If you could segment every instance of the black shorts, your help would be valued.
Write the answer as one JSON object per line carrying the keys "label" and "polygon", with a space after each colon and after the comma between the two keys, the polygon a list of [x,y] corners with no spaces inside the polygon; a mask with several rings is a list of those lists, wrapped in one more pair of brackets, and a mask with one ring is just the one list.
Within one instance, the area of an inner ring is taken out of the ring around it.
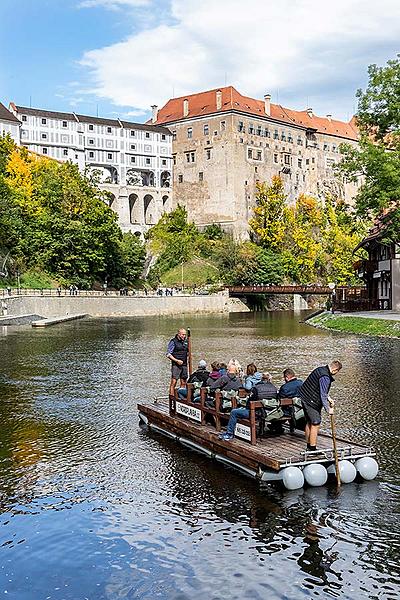
{"label": "black shorts", "polygon": [[319,411],[310,405],[302,401],[302,405],[304,413],[305,418],[307,422],[308,423],[314,425],[320,425],[321,421],[321,411]]}
{"label": "black shorts", "polygon": [[183,380],[187,380],[188,376],[188,370],[187,365],[183,365],[179,366],[174,361],[171,366],[171,378],[178,380],[179,379]]}

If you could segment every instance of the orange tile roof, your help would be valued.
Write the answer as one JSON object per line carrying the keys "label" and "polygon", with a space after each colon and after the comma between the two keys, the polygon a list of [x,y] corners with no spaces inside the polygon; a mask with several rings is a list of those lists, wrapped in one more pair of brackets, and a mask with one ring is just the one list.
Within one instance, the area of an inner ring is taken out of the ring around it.
{"label": "orange tile roof", "polygon": [[[264,108],[264,101],[244,96],[232,86],[216,89],[171,99],[159,110],[156,125],[171,123],[175,121],[197,117],[217,112],[223,112],[234,110],[247,113],[254,116],[266,116]],[[305,128],[316,129],[318,132],[354,140],[358,140],[358,133],[354,119],[348,123],[314,115],[310,116],[307,111],[296,111],[271,103],[270,114],[271,119]],[[217,111],[216,94],[219,90],[222,95],[222,108]],[[184,99],[188,99],[189,113],[187,117],[183,117],[183,103]]]}

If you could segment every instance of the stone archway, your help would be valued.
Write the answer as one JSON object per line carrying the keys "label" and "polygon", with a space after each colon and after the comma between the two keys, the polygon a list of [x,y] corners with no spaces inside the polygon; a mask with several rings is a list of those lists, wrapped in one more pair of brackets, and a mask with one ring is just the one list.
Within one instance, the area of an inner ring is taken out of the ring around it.
{"label": "stone archway", "polygon": [[160,179],[161,187],[169,188],[170,186],[171,177],[171,173],[168,171],[163,171],[161,174]]}
{"label": "stone archway", "polygon": [[141,210],[140,200],[137,194],[133,193],[129,195],[129,208],[130,224],[141,224],[143,220],[143,214]]}
{"label": "stone archway", "polygon": [[116,196],[111,192],[106,190],[105,195],[106,193],[107,203],[110,208],[112,208],[114,203],[116,199]]}
{"label": "stone archway", "polygon": [[144,220],[146,225],[153,225],[157,222],[156,215],[156,205],[154,197],[147,193],[144,197]]}
{"label": "stone archway", "polygon": [[163,213],[168,212],[170,212],[172,207],[171,206],[171,200],[169,196],[167,195],[163,195],[162,198],[162,211]]}

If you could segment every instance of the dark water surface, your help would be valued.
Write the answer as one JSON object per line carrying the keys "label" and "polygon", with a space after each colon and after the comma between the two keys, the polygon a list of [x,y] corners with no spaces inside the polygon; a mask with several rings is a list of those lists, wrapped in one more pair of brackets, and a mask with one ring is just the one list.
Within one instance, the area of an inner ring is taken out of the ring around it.
{"label": "dark water surface", "polygon": [[237,358],[244,364],[254,359],[259,368],[269,369],[278,383],[282,369],[292,365],[301,375],[335,357],[345,363],[331,393],[337,400],[337,432],[377,447],[381,469],[378,481],[345,485],[338,496],[332,485],[290,493],[269,485],[261,488],[255,483],[138,426],[136,402],[160,393],[166,395],[169,367],[164,357],[166,342],[182,321],[170,318],[87,320],[38,331],[27,327],[0,329],[0,408],[1,412],[0,491],[0,598],[23,600],[178,599],[206,599],[399,598],[400,586],[400,458],[399,439],[400,341],[350,336],[319,331],[299,323],[299,317],[289,313],[255,314],[183,318],[182,323],[192,326],[195,359]]}

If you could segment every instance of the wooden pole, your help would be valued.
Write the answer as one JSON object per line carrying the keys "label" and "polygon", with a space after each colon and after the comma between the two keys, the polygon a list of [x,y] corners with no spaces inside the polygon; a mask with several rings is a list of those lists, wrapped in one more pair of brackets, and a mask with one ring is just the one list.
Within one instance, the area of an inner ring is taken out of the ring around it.
{"label": "wooden pole", "polygon": [[191,333],[189,327],[187,331],[188,347],[188,375],[190,376],[192,373],[192,356],[191,337]]}
{"label": "wooden pole", "polygon": [[335,423],[334,418],[334,414],[331,414],[330,417],[331,428],[333,444],[335,463],[336,478],[337,480],[337,486],[340,487],[341,485],[340,473],[338,455],[337,451],[336,436]]}

